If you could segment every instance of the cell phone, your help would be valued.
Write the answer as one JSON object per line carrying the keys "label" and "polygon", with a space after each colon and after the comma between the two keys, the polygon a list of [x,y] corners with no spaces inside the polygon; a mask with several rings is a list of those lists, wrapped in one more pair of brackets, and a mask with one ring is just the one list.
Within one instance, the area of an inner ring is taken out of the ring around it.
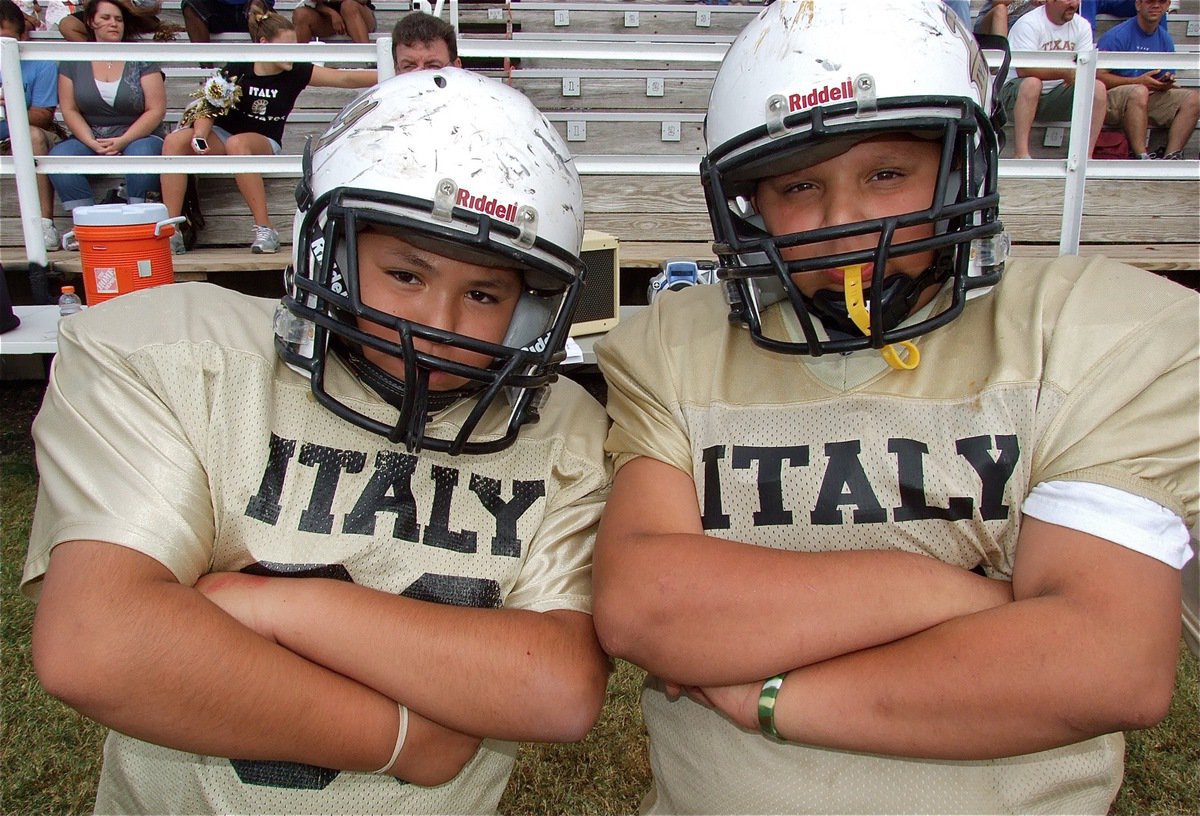
{"label": "cell phone", "polygon": [[197,152],[206,152],[208,149],[208,144],[205,138],[199,137],[194,137],[191,142],[193,149]]}

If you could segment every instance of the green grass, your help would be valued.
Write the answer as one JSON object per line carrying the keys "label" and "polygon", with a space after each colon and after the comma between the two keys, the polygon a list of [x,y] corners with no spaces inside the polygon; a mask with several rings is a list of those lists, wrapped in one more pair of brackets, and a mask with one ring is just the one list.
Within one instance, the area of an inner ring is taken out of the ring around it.
{"label": "green grass", "polygon": [[[0,632],[0,668],[4,674],[0,700],[0,814],[69,814],[90,812],[99,765],[103,730],[46,695],[37,684],[30,665],[29,634],[34,606],[19,595],[18,587],[36,491],[36,477],[28,428],[42,392],[39,384],[5,382],[0,390],[0,504]],[[649,781],[645,734],[637,704],[642,674],[630,665],[619,661],[609,683],[608,699],[600,722],[583,742],[570,745],[526,745],[521,747],[516,768],[500,806],[503,814],[624,814],[636,812]],[[1200,707],[1196,658],[1181,648],[1175,697],[1169,716],[1156,728],[1128,735],[1125,784],[1110,812],[1119,816],[1200,814]]]}

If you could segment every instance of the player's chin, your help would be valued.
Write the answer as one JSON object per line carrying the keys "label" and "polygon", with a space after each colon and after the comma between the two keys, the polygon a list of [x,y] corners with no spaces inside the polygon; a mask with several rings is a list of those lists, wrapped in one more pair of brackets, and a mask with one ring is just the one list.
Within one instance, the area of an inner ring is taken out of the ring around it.
{"label": "player's chin", "polygon": [[429,391],[441,392],[457,390],[467,387],[471,381],[465,378],[438,371],[434,371],[429,373],[428,384]]}

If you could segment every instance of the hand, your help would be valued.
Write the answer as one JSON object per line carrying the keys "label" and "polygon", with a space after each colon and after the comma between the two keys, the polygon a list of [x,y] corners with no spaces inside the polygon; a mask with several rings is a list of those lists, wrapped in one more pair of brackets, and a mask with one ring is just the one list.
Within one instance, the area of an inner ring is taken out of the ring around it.
{"label": "hand", "polygon": [[1139,82],[1148,88],[1151,92],[1161,92],[1167,90],[1171,87],[1174,80],[1173,75],[1160,70],[1155,70],[1147,72],[1139,77]]}
{"label": "hand", "polygon": [[740,728],[751,731],[759,731],[757,710],[759,698],[764,680],[754,682],[722,686],[695,687],[691,686],[675,686],[695,702],[722,714]]}
{"label": "hand", "polygon": [[269,592],[275,583],[283,579],[229,572],[216,572],[202,576],[195,586],[196,590],[240,623],[267,639],[276,642],[270,612]]}
{"label": "hand", "polygon": [[96,140],[96,146],[92,149],[100,155],[111,156],[120,155],[124,147],[119,137],[105,137]]}
{"label": "hand", "polygon": [[336,11],[329,7],[328,19],[336,35],[344,35],[346,32],[345,24],[341,15]]}

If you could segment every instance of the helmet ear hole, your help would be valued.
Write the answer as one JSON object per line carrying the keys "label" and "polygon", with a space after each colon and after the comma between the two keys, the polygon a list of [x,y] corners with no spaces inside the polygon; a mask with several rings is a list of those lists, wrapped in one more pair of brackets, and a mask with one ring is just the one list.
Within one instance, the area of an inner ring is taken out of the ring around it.
{"label": "helmet ear hole", "polygon": [[556,297],[549,297],[525,290],[519,299],[502,344],[516,348],[529,348],[551,330],[560,299]]}

